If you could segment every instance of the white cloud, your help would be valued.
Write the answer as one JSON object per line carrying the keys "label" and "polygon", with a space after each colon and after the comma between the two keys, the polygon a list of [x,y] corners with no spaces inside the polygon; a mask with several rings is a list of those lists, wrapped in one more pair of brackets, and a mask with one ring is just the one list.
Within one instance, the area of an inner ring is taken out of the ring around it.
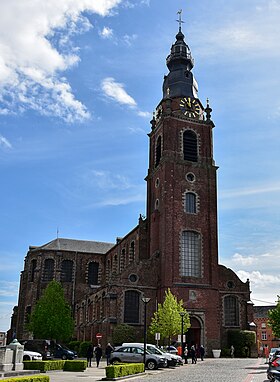
{"label": "white cloud", "polygon": [[[249,56],[254,57],[268,57],[279,56],[279,51],[274,47],[278,46],[278,36],[280,32],[280,25],[278,21],[280,16],[280,8],[278,0],[264,1],[262,6],[245,8],[242,11],[242,16],[239,9],[236,13],[232,12],[228,13],[228,16],[223,13],[219,14],[223,16],[218,20],[216,25],[205,29],[205,34],[196,34],[205,41],[207,41],[207,45],[197,40],[198,47],[197,52],[202,55],[215,56],[220,60],[227,57],[232,60],[234,56],[237,60],[248,59]],[[201,25],[197,25],[201,33]],[[233,52],[238,53],[233,56]]]}
{"label": "white cloud", "polygon": [[4,137],[0,135],[0,148],[1,146],[3,147],[11,149],[12,147],[11,143]]}
{"label": "white cloud", "polygon": [[100,36],[105,39],[108,39],[113,37],[113,31],[112,29],[108,27],[104,27],[99,33]]}
{"label": "white cloud", "polygon": [[121,104],[127,105],[131,107],[136,107],[137,104],[135,100],[126,92],[124,88],[124,84],[116,82],[114,78],[110,77],[108,77],[103,80],[101,84],[101,87],[105,95],[106,96],[111,99]]}
{"label": "white cloud", "polygon": [[124,35],[122,39],[123,39],[123,43],[124,41],[126,45],[131,46],[133,42],[137,39],[138,36],[135,34],[129,35],[125,34],[127,35]]}
{"label": "white cloud", "polygon": [[13,297],[17,296],[18,292],[18,282],[1,281],[0,284],[0,297],[4,298],[5,297]]}
{"label": "white cloud", "polygon": [[138,116],[146,118],[152,118],[152,114],[149,112],[142,111],[138,111],[137,114]]}
{"label": "white cloud", "polygon": [[76,48],[69,43],[69,36],[74,33],[82,32],[90,28],[89,20],[84,16],[84,12],[95,13],[106,17],[122,0],[101,0],[97,1],[79,0],[49,0],[43,3],[35,0],[27,1],[10,0],[0,2],[0,95],[1,105],[0,114],[4,114],[32,109],[46,115],[53,115],[70,122],[89,118],[89,114],[86,108],[80,101],[76,100],[70,85],[62,75],[62,72],[74,65],[79,61]]}
{"label": "white cloud", "polygon": [[233,257],[233,261],[238,264],[240,264],[244,266],[254,264],[252,263],[256,263],[256,258],[252,256],[245,257],[238,253],[235,253]]}

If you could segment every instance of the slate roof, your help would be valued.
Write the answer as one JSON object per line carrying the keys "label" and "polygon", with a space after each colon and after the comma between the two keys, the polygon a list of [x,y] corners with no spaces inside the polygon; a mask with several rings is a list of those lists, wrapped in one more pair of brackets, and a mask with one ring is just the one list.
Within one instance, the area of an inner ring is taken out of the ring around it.
{"label": "slate roof", "polygon": [[269,305],[271,306],[255,306],[253,307],[254,313],[254,317],[257,318],[263,318],[268,317],[268,311],[273,309],[277,306],[273,305]]}
{"label": "slate roof", "polygon": [[111,243],[92,241],[81,240],[61,238],[58,238],[48,243],[41,246],[32,246],[28,248],[31,250],[45,250],[64,251],[68,251],[90,253],[104,254],[108,252],[115,244]]}

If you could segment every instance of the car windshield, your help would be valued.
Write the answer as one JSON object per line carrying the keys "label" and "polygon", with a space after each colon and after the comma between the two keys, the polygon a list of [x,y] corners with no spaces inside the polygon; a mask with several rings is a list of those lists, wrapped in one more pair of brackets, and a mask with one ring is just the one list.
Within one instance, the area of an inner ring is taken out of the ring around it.
{"label": "car windshield", "polygon": [[152,354],[156,354],[161,355],[163,354],[163,352],[155,347],[151,346],[147,346],[147,350],[151,352]]}

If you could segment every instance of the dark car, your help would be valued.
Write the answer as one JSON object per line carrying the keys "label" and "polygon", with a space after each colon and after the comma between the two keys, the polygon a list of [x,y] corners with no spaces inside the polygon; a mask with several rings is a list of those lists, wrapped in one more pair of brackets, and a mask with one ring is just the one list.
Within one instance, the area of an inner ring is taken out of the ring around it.
{"label": "dark car", "polygon": [[[144,349],[138,346],[121,346],[111,353],[110,358],[110,363],[114,364],[115,363],[144,363]],[[167,362],[166,358],[155,354],[151,354],[147,349],[146,356],[145,367],[150,370],[156,369],[160,367],[167,367]]]}
{"label": "dark car", "polygon": [[77,353],[69,349],[65,346],[63,346],[59,344],[53,344],[53,348],[52,346],[51,350],[53,357],[54,358],[59,358],[64,360],[69,359],[67,360],[72,360],[76,358],[77,358]]}
{"label": "dark car", "polygon": [[275,355],[273,359],[269,362],[269,366],[267,370],[267,378],[271,381],[273,382],[279,380],[277,379],[276,379],[274,374],[276,371],[277,375],[279,371],[280,373],[280,356]]}

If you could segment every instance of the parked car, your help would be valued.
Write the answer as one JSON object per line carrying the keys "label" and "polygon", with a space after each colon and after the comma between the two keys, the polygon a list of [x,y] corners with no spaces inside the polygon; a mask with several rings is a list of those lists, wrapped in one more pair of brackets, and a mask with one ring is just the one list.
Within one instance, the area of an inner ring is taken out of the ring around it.
{"label": "parked car", "polygon": [[276,356],[275,356],[269,364],[269,366],[267,370],[267,377],[270,381],[274,381],[278,379],[275,379],[275,375],[272,374],[275,372],[280,372],[280,357]]}
{"label": "parked car", "polygon": [[[144,348],[137,346],[121,346],[111,353],[110,358],[110,364],[119,363],[144,363]],[[156,369],[160,367],[167,367],[167,359],[162,356],[157,355],[152,353],[148,350],[146,350],[146,358],[145,367],[150,370]]]}
{"label": "parked car", "polygon": [[279,347],[277,348],[271,348],[269,355],[269,362],[271,362],[275,355],[279,355],[280,353],[280,349]]}
{"label": "parked car", "polygon": [[38,352],[31,351],[25,350],[24,349],[23,356],[23,361],[34,361],[32,360],[41,361],[42,359],[42,355]]}
{"label": "parked car", "polygon": [[177,354],[178,352],[177,348],[174,346],[167,346],[166,348],[166,352],[173,354]]}
{"label": "parked car", "polygon": [[[153,344],[146,344],[146,349],[152,353],[163,357],[167,359],[167,367],[171,366],[175,366],[183,363],[183,361],[181,357],[175,354],[167,353],[163,351],[157,347]],[[123,343],[122,346],[139,346],[143,348],[144,348],[144,343]]]}
{"label": "parked car", "polygon": [[67,360],[72,360],[78,357],[76,352],[69,349],[65,346],[63,346],[59,344],[53,344],[53,347],[51,347],[51,352],[53,356],[53,358],[60,358],[64,360],[69,359]]}

